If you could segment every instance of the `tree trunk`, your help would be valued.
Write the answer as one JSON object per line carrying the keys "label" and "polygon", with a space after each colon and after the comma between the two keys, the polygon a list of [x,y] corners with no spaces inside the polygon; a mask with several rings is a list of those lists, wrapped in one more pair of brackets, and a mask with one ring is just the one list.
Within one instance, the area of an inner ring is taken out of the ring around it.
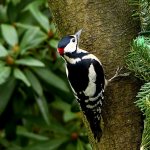
{"label": "tree trunk", "polygon": [[[68,34],[74,34],[78,30],[82,28],[84,32],[82,33],[81,38],[80,47],[92,53],[98,57],[101,61],[104,67],[107,78],[109,78],[114,75],[116,70],[118,66],[125,66],[125,61],[124,59],[130,48],[130,44],[132,40],[138,32],[138,27],[135,21],[134,22],[132,16],[131,8],[128,3],[128,0],[86,0],[49,0],[49,5],[54,17],[55,22],[61,36]],[[141,116],[139,112],[134,103],[136,94],[139,89],[139,83],[134,77],[130,76],[115,81],[111,84],[110,84],[106,90],[106,94],[103,111],[103,116],[104,124],[103,135],[99,146],[101,150],[139,150],[140,145],[142,128],[141,127]]]}

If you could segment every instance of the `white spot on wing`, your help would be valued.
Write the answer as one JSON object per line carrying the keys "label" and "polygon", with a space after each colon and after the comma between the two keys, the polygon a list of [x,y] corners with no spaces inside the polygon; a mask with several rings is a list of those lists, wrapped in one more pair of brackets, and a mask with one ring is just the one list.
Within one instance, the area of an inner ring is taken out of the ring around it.
{"label": "white spot on wing", "polygon": [[95,94],[96,90],[96,83],[95,85],[96,77],[96,72],[95,72],[93,64],[91,64],[89,68],[89,72],[88,76],[89,78],[89,82],[87,88],[86,87],[85,91],[83,91],[85,95],[91,97]]}
{"label": "white spot on wing", "polygon": [[97,61],[101,64],[101,63],[97,57],[92,54],[89,54],[85,56],[81,59],[93,59]]}

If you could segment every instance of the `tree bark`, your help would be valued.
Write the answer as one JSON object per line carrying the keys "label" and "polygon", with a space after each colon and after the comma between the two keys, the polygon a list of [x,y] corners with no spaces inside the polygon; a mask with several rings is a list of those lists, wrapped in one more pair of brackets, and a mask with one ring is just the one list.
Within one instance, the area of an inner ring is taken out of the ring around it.
{"label": "tree bark", "polygon": [[[114,75],[116,70],[118,66],[125,66],[125,59],[124,59],[130,48],[130,44],[132,40],[136,35],[138,31],[137,23],[133,21],[131,8],[128,3],[128,0],[86,0],[49,0],[49,6],[52,11],[56,25],[61,37],[67,34],[73,34],[79,29],[83,28],[84,32],[82,33],[81,38],[80,47],[92,53],[98,57],[101,61],[104,67],[107,78],[109,78]],[[130,76],[128,77],[119,79],[114,82],[107,87],[106,92],[103,111],[103,116],[104,124],[103,135],[99,146],[101,150],[139,150],[140,145],[142,128],[141,125],[141,116],[139,112],[134,103],[136,94],[139,89],[139,83],[134,77]]]}

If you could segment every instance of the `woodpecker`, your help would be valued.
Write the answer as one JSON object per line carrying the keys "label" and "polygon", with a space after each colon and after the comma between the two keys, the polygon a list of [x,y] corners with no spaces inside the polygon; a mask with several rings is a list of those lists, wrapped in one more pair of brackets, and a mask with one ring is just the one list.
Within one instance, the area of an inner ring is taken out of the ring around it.
{"label": "woodpecker", "polygon": [[59,41],[57,51],[58,49],[59,54],[62,56],[66,63],[66,72],[70,85],[75,96],[82,110],[88,121],[92,132],[94,136],[95,140],[99,142],[102,135],[102,131],[100,125],[102,107],[102,103],[104,98],[104,90],[106,85],[106,81],[104,71],[101,63],[97,57],[87,51],[83,50],[79,48],[79,40],[82,30],[79,30],[78,32],[73,35],[68,35],[64,37]]}

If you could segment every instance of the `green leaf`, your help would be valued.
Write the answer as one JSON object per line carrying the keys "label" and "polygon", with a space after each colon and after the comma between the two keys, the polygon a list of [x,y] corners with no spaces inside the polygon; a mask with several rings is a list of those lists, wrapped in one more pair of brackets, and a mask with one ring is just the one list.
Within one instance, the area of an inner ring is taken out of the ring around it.
{"label": "green leaf", "polygon": [[2,5],[0,5],[0,18],[1,22],[6,22],[8,18],[7,19],[7,14],[6,13],[7,7],[6,7]]}
{"label": "green leaf", "polygon": [[15,87],[15,80],[12,76],[5,84],[1,85],[0,86],[0,116],[5,109],[10,99]]}
{"label": "green leaf", "polygon": [[12,3],[14,2],[10,1],[7,6],[7,14],[9,22],[13,23],[14,22],[15,22],[19,13],[18,11],[18,7],[16,10],[16,6]]}
{"label": "green leaf", "polygon": [[61,145],[67,141],[67,139],[62,137],[62,138],[57,139],[53,139],[48,141],[39,142],[31,145],[27,147],[22,149],[23,150],[57,150]]}
{"label": "green leaf", "polygon": [[86,144],[86,149],[88,150],[92,150],[92,148],[90,144]]}
{"label": "green leaf", "polygon": [[41,141],[45,141],[49,139],[49,138],[41,135],[30,132],[28,132],[26,128],[20,126],[18,127],[17,128],[17,134],[25,137],[30,138]]}
{"label": "green leaf", "polygon": [[8,55],[8,51],[4,48],[6,47],[2,47],[4,46],[0,44],[0,57],[4,57]]}
{"label": "green leaf", "polygon": [[9,67],[4,66],[2,67],[1,65],[0,70],[0,84],[4,84],[2,83],[6,82],[7,78],[9,77],[11,72],[11,68]]}
{"label": "green leaf", "polygon": [[20,28],[27,29],[33,29],[38,27],[36,26],[34,26],[29,24],[25,24],[18,22],[14,24],[16,25],[16,26]]}
{"label": "green leaf", "polygon": [[58,98],[57,97],[57,101],[56,99],[53,103],[52,101],[52,106],[57,109],[60,110],[62,110],[64,112],[63,117],[65,122],[67,122],[74,119],[78,118],[77,114],[72,112],[71,111],[71,105],[63,101]]}
{"label": "green leaf", "polygon": [[62,123],[61,125],[60,122],[55,121],[51,123],[49,127],[52,132],[54,132],[54,134],[56,134],[57,136],[57,134],[61,135],[66,136],[70,135],[70,131],[66,128],[65,127]]}
{"label": "green leaf", "polygon": [[1,26],[2,34],[4,38],[9,45],[13,46],[17,44],[18,44],[18,37],[16,29],[11,25],[3,24]]}
{"label": "green leaf", "polygon": [[44,63],[34,58],[30,57],[26,57],[26,58],[19,59],[14,62],[19,65],[32,66],[39,67],[43,67],[46,65]]}
{"label": "green leaf", "polygon": [[70,143],[67,144],[65,150],[77,150],[77,149],[76,145],[70,142]]}
{"label": "green leaf", "polygon": [[54,33],[56,33],[56,27],[54,23],[52,21],[50,25],[50,30]]}
{"label": "green leaf", "polygon": [[0,67],[4,67],[5,66],[5,62],[0,60]]}
{"label": "green leaf", "polygon": [[28,80],[25,75],[20,69],[16,68],[14,70],[14,76],[15,78],[20,80],[24,82],[27,86],[31,86],[30,82]]}
{"label": "green leaf", "polygon": [[82,142],[78,139],[77,144],[77,150],[84,150],[84,147]]}
{"label": "green leaf", "polygon": [[47,17],[41,13],[37,6],[33,4],[32,3],[29,7],[29,10],[33,16],[45,31],[48,32],[49,30],[49,21]]}
{"label": "green leaf", "polygon": [[31,27],[33,28],[29,28],[25,33],[21,41],[20,46],[22,49],[21,54],[23,54],[27,51],[26,50],[36,47],[38,47],[40,43],[44,41],[47,37],[47,35],[43,32],[41,31],[39,27]]}
{"label": "green leaf", "polygon": [[66,84],[60,77],[55,74],[50,70],[46,68],[32,68],[35,73],[43,80],[50,85],[56,88],[66,92],[69,92],[69,89]]}
{"label": "green leaf", "polygon": [[35,37],[37,33],[37,31],[38,33],[40,29],[37,27],[33,28],[32,28],[26,31],[21,42],[20,47],[23,48],[28,47],[26,46],[30,45],[30,43]]}
{"label": "green leaf", "polygon": [[74,112],[79,112],[80,110],[79,104],[78,104],[77,100],[74,99],[71,106],[71,111]]}
{"label": "green leaf", "polygon": [[0,143],[1,146],[6,148],[8,150],[21,150],[21,147],[19,145],[15,145],[18,143],[13,143],[13,145],[10,143],[12,142],[10,142],[6,139],[5,138],[1,138]]}
{"label": "green leaf", "polygon": [[15,5],[19,3],[20,3],[21,0],[12,0],[13,4]]}
{"label": "green leaf", "polygon": [[44,95],[43,94],[43,90],[41,85],[39,81],[35,75],[29,70],[26,69],[25,72],[26,75],[31,84],[31,85],[36,93],[40,96]]}
{"label": "green leaf", "polygon": [[45,98],[43,97],[45,96],[39,97],[35,96],[36,101],[42,114],[45,121],[48,125],[50,124],[49,117],[48,103],[47,102]]}
{"label": "green leaf", "polygon": [[52,39],[49,41],[49,44],[51,47],[56,49],[58,44],[58,40]]}

